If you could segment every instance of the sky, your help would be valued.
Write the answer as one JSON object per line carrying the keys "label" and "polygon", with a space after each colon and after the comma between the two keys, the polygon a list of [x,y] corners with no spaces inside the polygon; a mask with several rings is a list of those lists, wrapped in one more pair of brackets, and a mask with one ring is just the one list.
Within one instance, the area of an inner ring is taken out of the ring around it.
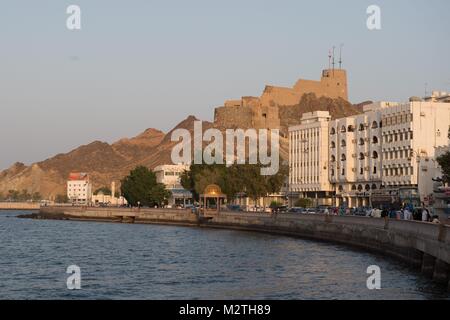
{"label": "sky", "polygon": [[[356,103],[368,100],[406,101],[410,96],[422,96],[428,90],[450,91],[450,20],[448,16],[450,0],[352,0],[278,1],[254,0],[201,1],[103,0],[0,0],[0,171],[18,161],[29,164],[98,140],[110,143],[124,137],[132,137],[150,127],[168,131],[190,114],[204,120],[212,120],[215,107],[222,105],[224,100],[248,96],[259,96],[266,85],[292,86],[298,78],[319,80],[322,68],[328,68],[328,52],[331,47],[343,45],[343,67],[349,72],[349,101]],[[73,3],[81,8],[81,30],[68,30],[66,8]],[[368,6],[374,4],[381,8],[381,30],[369,30],[366,25]]]}

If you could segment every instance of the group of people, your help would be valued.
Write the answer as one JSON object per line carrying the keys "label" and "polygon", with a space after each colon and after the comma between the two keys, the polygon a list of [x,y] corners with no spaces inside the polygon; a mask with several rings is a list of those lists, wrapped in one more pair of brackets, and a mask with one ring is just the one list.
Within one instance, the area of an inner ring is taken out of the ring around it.
{"label": "group of people", "polygon": [[429,209],[422,205],[422,207],[418,209],[414,209],[414,207],[410,204],[406,204],[399,210],[391,207],[390,209],[385,208],[381,209],[377,208],[372,209],[368,212],[368,216],[376,218],[386,218],[401,220],[413,220],[426,222],[439,223],[439,216],[431,214]]}

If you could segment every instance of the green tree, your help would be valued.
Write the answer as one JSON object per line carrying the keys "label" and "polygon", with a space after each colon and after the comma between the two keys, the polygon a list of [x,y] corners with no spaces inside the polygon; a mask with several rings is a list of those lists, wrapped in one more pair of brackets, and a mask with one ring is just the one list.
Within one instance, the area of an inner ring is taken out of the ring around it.
{"label": "green tree", "polygon": [[98,195],[100,192],[104,194],[102,195],[111,195],[112,192],[110,188],[106,187],[101,187],[94,191],[93,195]]}
{"label": "green tree", "polygon": [[9,190],[8,192],[7,199],[13,201],[19,201],[20,195],[20,193],[16,190]]}
{"label": "green tree", "polygon": [[440,156],[436,159],[442,170],[443,174],[442,178],[445,183],[450,183],[450,152],[448,152]]}
{"label": "green tree", "polygon": [[38,192],[34,192],[31,197],[32,200],[34,201],[38,201],[42,200],[42,197],[40,193]]}
{"label": "green tree", "polygon": [[313,206],[313,201],[311,199],[307,198],[300,198],[295,202],[295,206],[298,207],[305,208],[309,208]]}
{"label": "green tree", "polygon": [[64,203],[68,203],[69,201],[69,199],[67,195],[65,194],[58,194],[55,198],[55,202],[58,203],[62,204]]}
{"label": "green tree", "polygon": [[255,200],[266,195],[279,192],[284,184],[288,170],[286,166],[282,166],[277,174],[269,176],[265,176],[261,175],[261,165],[254,165],[248,164],[238,165],[236,164],[229,167],[225,165],[191,165],[190,171],[185,171],[181,176],[181,183],[184,188],[191,191],[198,201],[198,195],[202,193],[208,184],[218,184],[228,199],[233,199],[237,193],[244,193],[249,197]]}
{"label": "green tree", "polygon": [[19,195],[19,199],[17,200],[22,201],[26,201],[31,199],[31,193],[30,195],[26,189],[23,189]]}
{"label": "green tree", "polygon": [[130,172],[130,174],[121,181],[121,191],[126,200],[132,205],[135,206],[139,203],[143,206],[153,206],[157,205],[159,206],[165,203],[170,196],[170,193],[165,190],[165,186],[163,184],[157,183],[156,176],[151,170],[143,166],[139,166]]}

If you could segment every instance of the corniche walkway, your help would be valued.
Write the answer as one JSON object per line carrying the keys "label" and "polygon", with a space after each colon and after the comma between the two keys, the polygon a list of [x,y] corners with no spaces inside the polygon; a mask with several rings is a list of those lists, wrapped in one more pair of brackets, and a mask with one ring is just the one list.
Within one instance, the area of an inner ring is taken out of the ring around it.
{"label": "corniche walkway", "polygon": [[417,268],[421,269],[424,274],[434,281],[445,284],[450,287],[450,226],[441,224],[352,216],[309,215],[249,213],[241,212],[209,212],[205,214],[197,214],[187,210],[166,209],[108,208],[78,207],[53,207],[41,207],[39,213],[31,214],[25,217],[41,219],[52,219],[117,222],[122,223],[162,224],[201,227],[245,230],[287,235],[309,239],[339,243],[348,245],[369,251],[385,254],[402,260]]}

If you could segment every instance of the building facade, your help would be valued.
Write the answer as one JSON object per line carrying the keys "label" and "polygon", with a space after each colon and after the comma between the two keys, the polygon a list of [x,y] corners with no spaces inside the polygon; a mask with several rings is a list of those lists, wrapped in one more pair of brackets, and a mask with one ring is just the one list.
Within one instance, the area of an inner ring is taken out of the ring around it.
{"label": "building facade", "polygon": [[189,170],[189,165],[184,165],[179,164],[177,165],[162,165],[155,167],[153,171],[156,175],[157,182],[165,185],[167,190],[171,191],[171,196],[169,200],[169,206],[191,204],[193,200],[192,197],[192,193],[189,191],[184,189],[181,184],[181,176],[183,172]]}
{"label": "building facade", "polygon": [[88,205],[91,203],[92,191],[92,186],[89,179],[89,175],[86,173],[70,173],[67,183],[67,195],[69,202],[75,205]]}
{"label": "building facade", "polygon": [[331,192],[333,191],[328,176],[329,136],[328,132],[331,117],[328,111],[317,111],[303,114],[300,125],[289,128],[289,195],[291,205],[295,205],[295,200],[299,198],[310,198],[315,199],[317,205],[330,204]]}
{"label": "building facade", "polygon": [[366,106],[364,106],[364,113],[350,117],[335,120],[330,122],[329,133],[330,137],[329,178],[335,192],[336,197],[334,203],[336,205],[346,205],[350,207],[368,206],[371,192],[381,187],[381,118],[379,109],[387,103],[379,103]]}

